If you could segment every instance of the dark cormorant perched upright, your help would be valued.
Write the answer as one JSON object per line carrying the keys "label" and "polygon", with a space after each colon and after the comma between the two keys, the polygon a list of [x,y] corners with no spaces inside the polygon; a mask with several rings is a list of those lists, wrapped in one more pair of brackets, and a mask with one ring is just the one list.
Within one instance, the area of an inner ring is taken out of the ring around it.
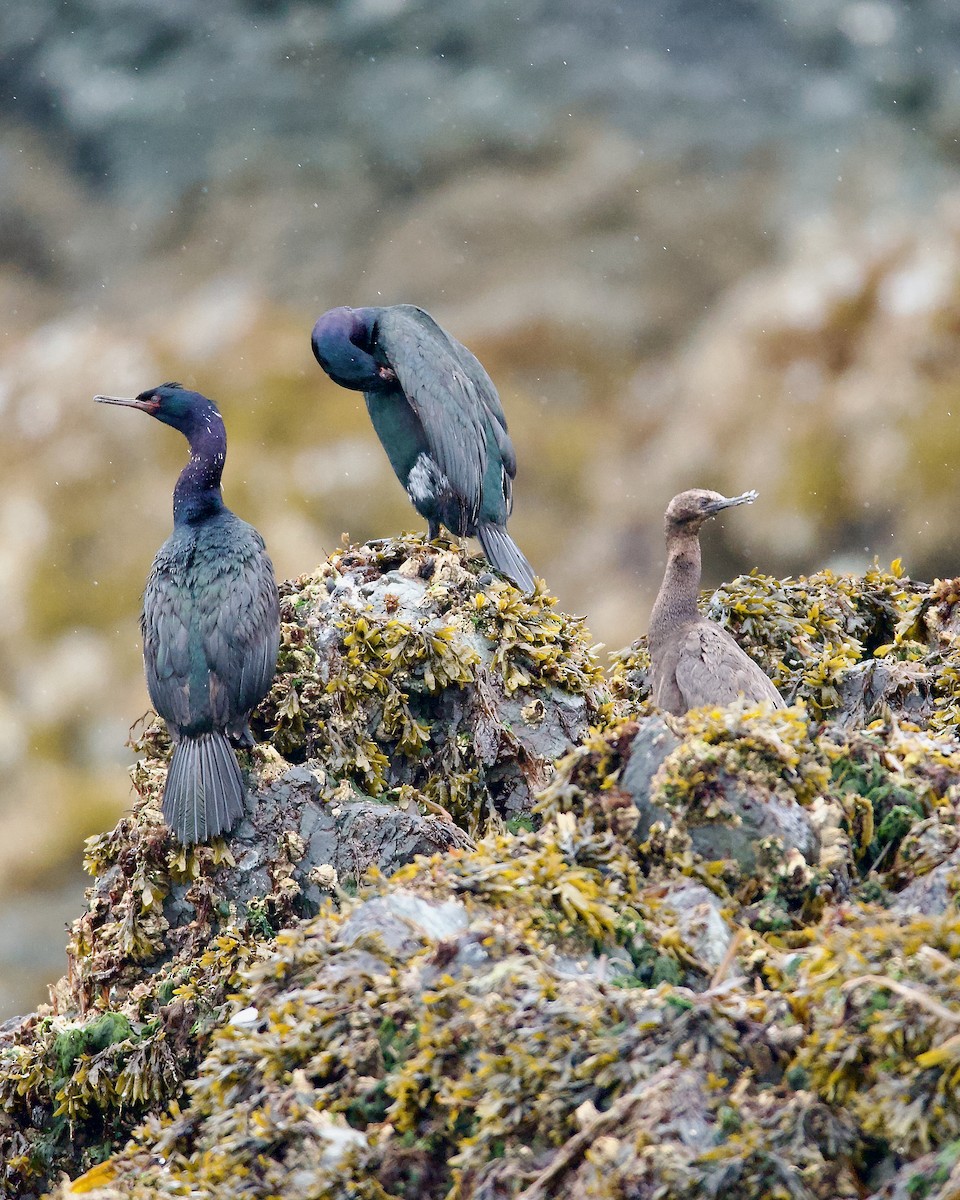
{"label": "dark cormorant perched upright", "polygon": [[490,563],[527,593],[534,588],[534,574],[528,562],[505,529],[512,506],[512,484],[517,464],[498,393],[486,370],[469,350],[447,333],[425,311],[408,304],[383,307],[332,309],[319,318],[312,331],[312,351],[323,369],[340,386],[362,391],[375,429],[393,467],[417,511],[428,520],[430,540],[438,536],[441,523],[457,536],[477,536]]}
{"label": "dark cormorant perched upright", "polygon": [[251,711],[267,693],[273,680],[279,644],[279,598],[272,565],[259,532],[224,506],[220,484],[226,454],[226,433],[221,415],[213,401],[176,383],[166,383],[130,399],[96,396],[96,401],[139,409],[180,431],[189,439],[191,459],[178,478],[173,497],[174,531],[156,554],[144,592],[141,625],[146,679],[151,700],[166,723],[174,745],[163,798],[163,814],[179,841],[186,844],[207,840],[232,829],[243,815],[244,783],[230,737],[244,747],[254,744],[248,722]]}
{"label": "dark cormorant perched upright", "polygon": [[697,706],[729,704],[739,698],[751,703],[767,702],[776,709],[785,707],[780,694],[758,665],[744,653],[728,632],[698,613],[697,602],[701,577],[700,527],[704,521],[727,508],[755,501],[758,493],[754,490],[729,499],[715,492],[694,488],[673,497],[665,512],[665,529],[668,559],[664,577],[651,614],[648,641],[651,660],[652,700],[660,708],[678,716]]}

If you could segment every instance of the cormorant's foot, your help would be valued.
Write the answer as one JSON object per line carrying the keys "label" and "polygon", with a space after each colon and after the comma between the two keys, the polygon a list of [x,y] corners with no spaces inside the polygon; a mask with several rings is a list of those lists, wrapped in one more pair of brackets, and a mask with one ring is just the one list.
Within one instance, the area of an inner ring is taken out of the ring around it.
{"label": "cormorant's foot", "polygon": [[452,532],[445,527],[438,524],[428,529],[426,541],[427,545],[450,550],[463,550],[465,545],[464,537]]}
{"label": "cormorant's foot", "polygon": [[231,730],[228,735],[232,743],[235,747],[248,750],[253,748],[256,744],[256,740],[251,731],[249,725],[239,731]]}

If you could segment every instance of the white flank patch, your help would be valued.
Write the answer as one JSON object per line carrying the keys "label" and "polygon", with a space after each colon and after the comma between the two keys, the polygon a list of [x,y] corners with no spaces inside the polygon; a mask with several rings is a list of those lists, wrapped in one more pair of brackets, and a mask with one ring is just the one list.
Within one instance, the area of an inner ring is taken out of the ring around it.
{"label": "white flank patch", "polygon": [[408,477],[406,489],[413,502],[430,500],[450,490],[449,482],[432,458],[423,451],[418,457]]}

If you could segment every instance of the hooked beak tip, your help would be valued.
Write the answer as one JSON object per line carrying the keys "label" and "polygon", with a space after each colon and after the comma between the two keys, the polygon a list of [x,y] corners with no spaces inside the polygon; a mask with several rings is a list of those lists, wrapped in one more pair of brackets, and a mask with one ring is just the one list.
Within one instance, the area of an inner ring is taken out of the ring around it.
{"label": "hooked beak tip", "polygon": [[732,507],[754,502],[758,497],[759,494],[754,488],[744,493],[734,497],[725,498],[714,503],[708,510],[707,515],[714,516]]}
{"label": "hooked beak tip", "polygon": [[728,507],[737,506],[742,504],[753,503],[759,496],[758,490],[751,489],[746,492],[735,497],[728,498],[722,507]]}

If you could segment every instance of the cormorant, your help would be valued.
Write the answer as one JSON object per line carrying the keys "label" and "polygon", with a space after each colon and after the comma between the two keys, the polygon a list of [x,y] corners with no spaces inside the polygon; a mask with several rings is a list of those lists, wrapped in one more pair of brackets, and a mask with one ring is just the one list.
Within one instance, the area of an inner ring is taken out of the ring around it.
{"label": "cormorant", "polygon": [[728,632],[698,613],[697,602],[701,577],[700,527],[704,521],[727,508],[754,501],[759,493],[753,490],[729,499],[715,492],[695,488],[674,496],[665,512],[665,529],[668,557],[664,578],[651,614],[648,641],[651,660],[652,698],[657,707],[678,716],[697,706],[727,704],[741,698],[750,703],[768,702],[773,708],[784,708],[784,700],[760,667],[741,649]]}
{"label": "cormorant", "polygon": [[192,457],[177,481],[173,496],[174,530],[154,559],[144,593],[141,625],[146,682],[153,705],[166,723],[174,746],[162,802],[163,815],[181,844],[204,841],[231,830],[243,816],[244,782],[230,739],[245,747],[253,745],[248,716],[272,685],[279,645],[279,599],[273,569],[260,534],[224,506],[220,483],[226,455],[226,433],[221,415],[213,401],[176,383],[166,383],[128,399],[97,395],[95,401],[139,409],[180,431],[188,440]]}
{"label": "cormorant", "polygon": [[491,378],[473,354],[417,306],[402,304],[384,307],[333,308],[318,319],[312,333],[312,349],[320,365],[338,385],[363,392],[371,420],[393,468],[417,511],[428,520],[430,540],[438,536],[441,523],[457,536],[477,536],[490,563],[526,593],[534,589],[533,569],[507,532],[506,522],[512,508],[512,484],[516,471],[516,459],[499,396]]}

